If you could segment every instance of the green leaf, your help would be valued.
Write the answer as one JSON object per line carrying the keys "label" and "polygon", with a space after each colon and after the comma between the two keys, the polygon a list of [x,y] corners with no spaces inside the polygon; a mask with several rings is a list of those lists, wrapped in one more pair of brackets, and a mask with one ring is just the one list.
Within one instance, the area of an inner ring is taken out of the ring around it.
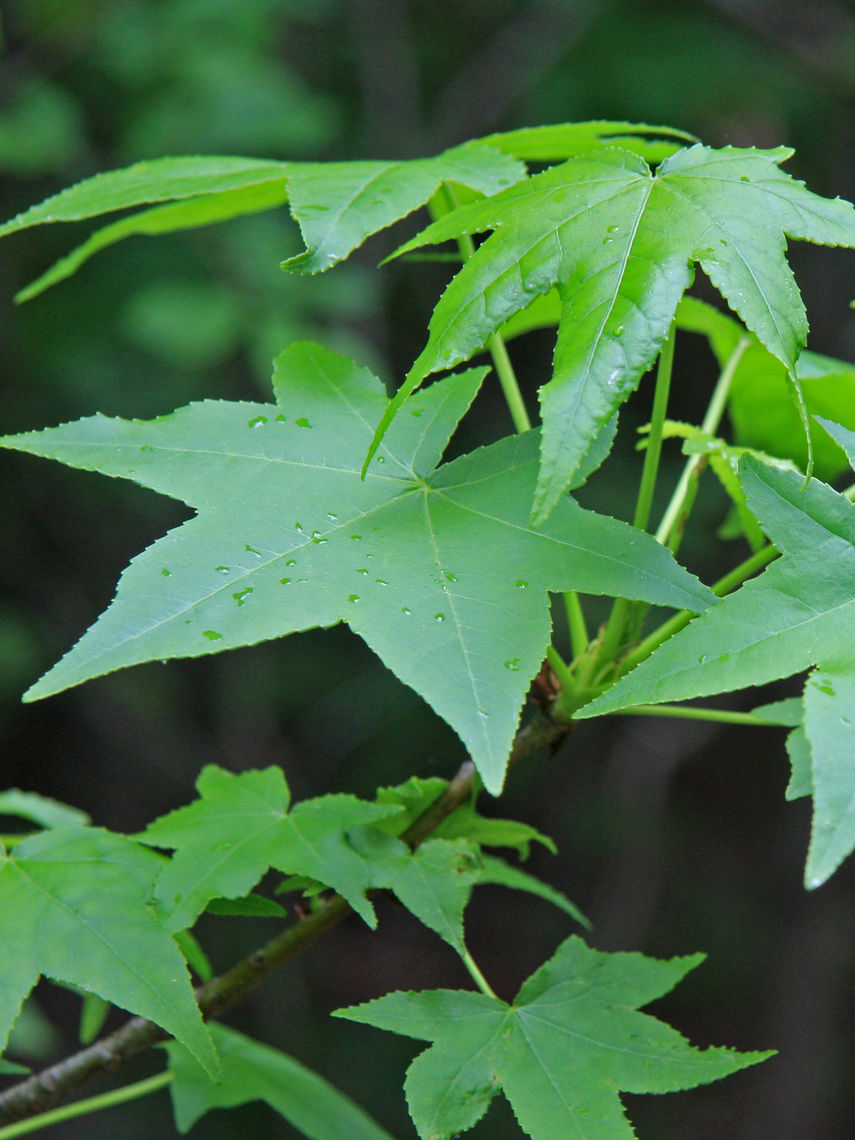
{"label": "green leaf", "polygon": [[155,821],[139,837],[141,841],[159,847],[175,848],[175,853],[158,880],[155,894],[169,929],[180,930],[192,924],[213,898],[242,898],[270,867],[323,881],[342,895],[370,926],[376,926],[375,911],[363,894],[369,882],[364,860],[348,841],[347,831],[388,815],[391,810],[341,793],[302,802],[289,811],[290,793],[280,768],[232,774],[211,764],[204,768],[196,784],[200,799]]}
{"label": "green leaf", "polygon": [[52,828],[66,826],[84,826],[90,822],[88,815],[78,809],[41,795],[16,789],[10,789],[0,793],[0,815],[7,815],[26,819],[44,828]]}
{"label": "green leaf", "polygon": [[[761,574],[661,646],[656,652],[576,715],[583,718],[635,705],[677,700],[765,683],[819,665],[805,692],[805,731],[811,747],[814,817],[805,881],[810,888],[822,884],[855,846],[855,782],[849,760],[855,749],[855,506],[825,484],[812,479],[806,486],[798,473],[772,469],[748,457],[743,461],[741,479],[749,507],[783,556]],[[855,456],[855,435],[826,424],[840,443],[852,436],[852,460]]]}
{"label": "green leaf", "polygon": [[660,350],[697,261],[741,319],[792,374],[808,331],[804,309],[785,255],[785,236],[828,244],[855,245],[855,211],[849,203],[817,197],[777,168],[791,150],[713,149],[697,145],[668,157],[654,174],[638,155],[616,148],[581,156],[537,174],[482,202],[468,204],[438,220],[397,252],[492,229],[445,291],[431,318],[428,341],[379,426],[375,444],[410,393],[430,374],[470,358],[505,321],[557,284],[562,306],[552,380],[540,390],[543,436],[541,468],[532,517],[542,522],[558,502],[598,432],[631,393]]}
{"label": "green leaf", "polygon": [[575,936],[563,942],[554,956],[524,983],[513,1005],[478,993],[444,990],[390,994],[365,1004],[336,1011],[336,1015],[434,1043],[409,1066],[405,1087],[411,1114],[422,1140],[444,1140],[475,1125],[502,1088],[525,1132],[535,1140],[574,1136],[582,1140],[627,1140],[635,1135],[619,1099],[618,1090],[637,1093],[677,1091],[712,1081],[766,1058],[770,1053],[740,1053],[720,1048],[697,1050],[672,1028],[636,1009],[666,993],[703,958],[699,955],[661,962],[635,953],[604,954],[590,949]]}
{"label": "green leaf", "polygon": [[697,141],[695,136],[674,128],[618,121],[600,120],[592,121],[542,125],[532,128],[523,128],[489,135],[483,141],[500,150],[528,162],[554,162],[606,146],[620,145],[640,155],[651,162],[657,162],[689,142]]}
{"label": "green leaf", "polygon": [[477,141],[457,147],[431,158],[400,162],[288,163],[219,156],[192,156],[160,159],[97,175],[63,191],[0,226],[0,236],[46,222],[73,221],[148,203],[179,201],[135,214],[102,228],[17,295],[15,300],[26,301],[74,273],[87,259],[99,251],[133,234],[155,235],[207,225],[278,206],[290,199],[292,215],[299,225],[308,249],[282,263],[285,269],[316,273],[341,260],[373,233],[392,224],[427,202],[443,181],[455,181],[482,194],[492,194],[523,177],[525,168],[508,154]]}
{"label": "green leaf", "polygon": [[288,916],[288,911],[278,903],[266,897],[251,893],[242,897],[233,899],[217,898],[210,900],[206,907],[207,913],[223,916],[264,917],[282,918]]}
{"label": "green leaf", "polygon": [[273,208],[285,202],[287,197],[283,170],[278,177],[272,181],[265,181],[236,190],[229,190],[154,207],[137,213],[101,228],[38,278],[15,295],[15,301],[20,303],[31,299],[75,273],[85,261],[98,252],[132,235],[156,236],[183,229],[200,227],[224,221],[234,217]]}
{"label": "green leaf", "polygon": [[213,1077],[218,1073],[217,1056],[195,1001],[184,959],[166,928],[155,917],[150,906],[152,885],[164,862],[160,857],[123,837],[96,829],[57,828],[23,840],[0,864],[0,912],[4,917],[4,973],[0,996],[0,1049],[5,1042],[21,1004],[41,974],[92,991],[115,1005],[156,1022],[184,1044]]}
{"label": "green leaf", "polygon": [[483,142],[472,142],[448,150],[435,157],[397,162],[306,163],[289,165],[289,190],[292,214],[299,225],[307,248],[304,252],[283,262],[283,268],[304,273],[323,271],[344,258],[370,235],[392,224],[426,203],[444,182],[456,182],[489,196],[523,178],[526,170],[520,163]]}
{"label": "green leaf", "polygon": [[[721,368],[725,365],[741,338],[747,336],[749,343],[735,370],[729,390],[728,408],[736,442],[742,446],[792,461],[805,471],[808,458],[804,424],[794,401],[786,367],[753,336],[749,334],[734,320],[696,299],[687,297],[682,300],[678,312],[678,327],[706,334]],[[812,416],[826,416],[850,428],[855,428],[855,365],[804,349],[796,361],[795,374],[803,393],[807,411]],[[814,475],[830,482],[847,468],[844,451],[816,425],[811,424],[810,434],[814,459]]]}
{"label": "green leaf", "polygon": [[283,182],[288,168],[282,162],[223,156],[185,156],[164,158],[138,163],[124,169],[99,174],[58,193],[0,226],[0,237],[39,224],[80,220],[139,205],[243,190],[272,182]]}
{"label": "green leaf", "polygon": [[376,889],[391,889],[406,908],[459,952],[463,953],[463,912],[470,898],[472,887],[482,878],[478,850],[464,840],[429,839],[413,852],[401,841],[377,828],[367,828],[351,832],[349,839],[352,846],[365,860],[366,886]]}
{"label": "green leaf", "polygon": [[541,898],[565,912],[586,929],[591,929],[591,923],[575,904],[560,891],[532,875],[497,858],[489,856],[482,856],[479,883],[499,885],[529,893]]}
{"label": "green leaf", "polygon": [[449,378],[426,389],[399,420],[364,481],[359,477],[366,449],[389,402],[378,380],[366,370],[313,344],[294,344],[276,360],[275,405],[205,401],[151,422],[113,420],[98,416],[59,428],[0,439],[7,446],[131,480],[185,501],[200,513],[135,558],[121,577],[115,601],[80,641],[26,696],[32,700],[130,664],[179,656],[196,656],[345,620],[404,682],[416,689],[464,740],[490,792],[498,793],[529,682],[540,666],[550,633],[547,590],[610,594],[701,611],[713,597],[649,536],[564,499],[547,526],[535,531],[528,521],[537,468],[538,432],[506,438],[434,470],[449,437],[477,391],[484,370]]}
{"label": "green leaf", "polygon": [[254,1100],[263,1100],[310,1140],[394,1140],[391,1136],[368,1116],[361,1108],[318,1075],[288,1055],[253,1040],[220,1024],[212,1023],[211,1032],[220,1054],[222,1066],[222,1081],[216,1084],[210,1081],[184,1048],[174,1043],[165,1045],[173,1078],[170,1089],[177,1130],[183,1135],[206,1113],[215,1108],[231,1108]]}

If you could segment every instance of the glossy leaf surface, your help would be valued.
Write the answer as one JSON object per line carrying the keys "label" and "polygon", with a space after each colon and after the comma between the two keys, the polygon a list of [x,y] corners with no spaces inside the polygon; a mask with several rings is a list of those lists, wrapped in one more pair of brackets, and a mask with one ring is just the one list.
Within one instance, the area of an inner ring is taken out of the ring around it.
{"label": "glossy leaf surface", "polygon": [[502,324],[557,283],[562,306],[552,379],[540,392],[543,427],[542,462],[532,517],[541,522],[558,502],[598,432],[638,384],[664,342],[682,294],[691,282],[693,262],[699,264],[748,328],[791,371],[808,335],[803,304],[785,257],[785,235],[827,244],[855,245],[855,211],[849,203],[817,197],[779,169],[791,150],[715,149],[697,145],[668,157],[654,173],[638,155],[616,148],[581,156],[537,174],[485,201],[468,204],[440,219],[398,251],[492,230],[446,289],[431,318],[428,342],[383,421],[377,439],[405,399],[430,374],[470,358]]}
{"label": "glossy leaf surface", "polygon": [[534,530],[528,519],[537,472],[538,432],[508,438],[435,468],[449,437],[474,396],[484,372],[451,377],[425,391],[398,420],[364,480],[359,477],[366,449],[389,402],[379,382],[366,370],[313,344],[297,344],[279,356],[274,380],[276,405],[205,401],[150,422],[113,420],[98,416],[51,430],[4,438],[4,445],[131,480],[182,500],[200,513],[134,559],[121,578],[115,601],[76,646],[28,694],[32,700],[135,662],[208,653],[345,620],[402,680],[417,690],[455,729],[469,748],[489,790],[498,793],[528,684],[540,666],[550,634],[547,589],[621,595],[700,612],[713,597],[647,534],[563,500],[547,526]]}

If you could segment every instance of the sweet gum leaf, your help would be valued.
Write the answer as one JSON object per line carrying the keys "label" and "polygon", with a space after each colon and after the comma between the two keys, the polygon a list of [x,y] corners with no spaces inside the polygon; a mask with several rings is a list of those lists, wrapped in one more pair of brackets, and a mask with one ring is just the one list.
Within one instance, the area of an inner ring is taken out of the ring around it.
{"label": "sweet gum leaf", "polygon": [[795,378],[795,364],[808,334],[803,304],[785,256],[785,236],[833,245],[855,245],[855,211],[848,202],[820,198],[778,168],[793,153],[787,148],[760,150],[728,147],[716,150],[698,144],[667,157],[655,172],[637,154],[618,148],[598,150],[536,174],[484,201],[467,204],[439,219],[397,252],[492,230],[445,290],[431,317],[428,341],[378,428],[375,445],[407,397],[432,373],[469,359],[503,323],[557,284],[561,307],[552,378],[540,391],[543,428],[541,470],[534,499],[533,518],[541,523],[559,500],[599,430],[627,398],[654,361],[668,333],[681,296],[691,282],[694,262],[699,264],[743,322]]}
{"label": "sweet gum leaf", "polygon": [[275,365],[276,405],[206,401],[149,422],[93,417],[57,428],[4,438],[0,444],[139,483],[183,501],[199,512],[134,559],[121,577],[115,600],[72,650],[29,691],[27,699],[42,697],[129,664],[181,656],[196,656],[345,620],[397,675],[420,693],[452,726],[470,750],[490,792],[499,792],[528,684],[539,668],[550,636],[547,590],[619,595],[701,612],[714,597],[649,536],[564,498],[547,525],[534,530],[528,518],[537,472],[538,432],[507,438],[436,468],[445,444],[479,388],[484,369],[454,376],[425,390],[396,423],[364,479],[359,478],[365,451],[389,402],[379,381],[365,369],[316,345],[301,342],[283,352]]}
{"label": "sweet gum leaf", "polygon": [[5,857],[0,849],[0,910],[4,917],[4,973],[0,996],[0,1050],[25,998],[41,975],[92,991],[113,1004],[157,1023],[183,1043],[213,1078],[218,1074],[217,1055],[195,1000],[185,962],[168,929],[154,915],[150,902],[154,883],[163,866],[163,858],[128,839],[96,828],[58,827],[22,841]]}
{"label": "sweet gum leaf", "polygon": [[222,1080],[213,1083],[180,1045],[173,1043],[165,1045],[173,1078],[169,1089],[179,1133],[184,1134],[206,1113],[217,1108],[229,1108],[256,1100],[264,1101],[310,1140],[394,1140],[391,1136],[365,1113],[360,1107],[317,1074],[287,1054],[251,1039],[233,1029],[213,1022],[211,1032],[222,1059]]}
{"label": "sweet gum leaf", "polygon": [[[855,847],[855,780],[850,759],[855,749],[855,505],[817,479],[805,484],[800,474],[767,466],[748,456],[741,462],[741,480],[748,504],[763,530],[783,554],[779,560],[664,644],[630,673],[575,715],[581,718],[642,704],[680,700],[769,682],[816,666],[805,689],[804,733],[810,746],[814,813],[805,884],[820,886]],[[855,463],[855,433],[826,422],[826,427]],[[808,790],[801,762],[791,787],[791,796]],[[804,758],[804,741],[793,741],[797,759]]]}
{"label": "sweet gum leaf", "polygon": [[434,1043],[409,1066],[405,1086],[410,1112],[422,1140],[444,1140],[477,1124],[498,1091],[504,1092],[525,1132],[535,1140],[548,1140],[571,1135],[582,1140],[628,1140],[635,1135],[620,1102],[619,1091],[660,1093],[685,1089],[717,1079],[767,1058],[770,1053],[739,1053],[723,1048],[696,1049],[672,1028],[637,1009],[667,992],[703,959],[701,954],[662,962],[636,953],[607,954],[590,949],[575,935],[564,942],[553,957],[524,983],[512,1005],[479,993],[446,990],[393,993],[361,1005],[336,1011],[335,1015]]}

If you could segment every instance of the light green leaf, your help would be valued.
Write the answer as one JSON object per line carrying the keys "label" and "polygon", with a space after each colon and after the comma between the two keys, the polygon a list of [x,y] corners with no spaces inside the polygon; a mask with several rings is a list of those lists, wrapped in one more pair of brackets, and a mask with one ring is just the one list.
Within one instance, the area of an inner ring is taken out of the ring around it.
{"label": "light green leaf", "polygon": [[527,892],[541,898],[562,910],[586,929],[591,929],[591,923],[575,904],[560,891],[532,875],[497,858],[489,856],[481,856],[480,884],[493,884]]}
{"label": "light green leaf", "polygon": [[323,271],[344,258],[370,235],[392,224],[426,203],[444,182],[456,182],[489,196],[518,181],[526,173],[522,164],[483,142],[472,142],[448,150],[435,157],[397,162],[306,163],[289,165],[289,190],[292,214],[299,225],[307,248],[304,252],[283,262],[283,268],[304,273]]}
{"label": "light green leaf", "polygon": [[[826,485],[812,479],[805,488],[799,473],[772,469],[748,457],[743,461],[741,480],[748,504],[765,532],[783,554],[778,561],[659,648],[655,653],[576,715],[586,717],[634,705],[678,700],[764,683],[820,665],[805,691],[805,731],[811,746],[814,818],[806,875],[807,886],[819,886],[855,846],[855,776],[848,758],[855,754],[855,695],[851,675],[855,670],[855,505]],[[855,435],[826,424],[841,444],[851,435],[855,459]]]}
{"label": "light green leaf", "polygon": [[137,213],[103,227],[55,264],[37,279],[16,294],[16,303],[27,301],[75,273],[85,261],[101,250],[132,235],[153,236],[217,223],[238,216],[273,208],[285,202],[287,198],[283,169],[275,179],[233,190],[228,190],[154,207]]}
{"label": "light green leaf", "polygon": [[76,646],[26,696],[31,700],[136,662],[208,653],[345,620],[404,682],[416,689],[465,741],[491,793],[501,790],[508,754],[529,683],[540,667],[550,633],[547,590],[617,595],[701,611],[713,597],[649,536],[612,519],[584,511],[569,498],[562,501],[548,525],[534,531],[528,515],[537,472],[538,432],[506,438],[434,470],[452,431],[477,391],[484,370],[449,378],[426,389],[397,422],[364,481],[359,477],[365,452],[388,402],[379,381],[366,370],[316,345],[294,344],[276,361],[276,405],[205,401],[150,422],[113,420],[98,416],[54,429],[2,439],[4,445],[128,479],[185,501],[200,513],[135,558],[122,576],[115,601]]}
{"label": "light green leaf", "polygon": [[184,959],[166,928],[155,917],[150,905],[152,885],[164,862],[160,857],[123,837],[96,829],[56,828],[25,840],[0,862],[0,911],[3,915],[4,973],[0,996],[0,1045],[1,1049],[23,1001],[41,974],[92,991],[111,1003],[156,1022],[184,1044],[213,1077],[218,1073],[217,1056],[195,1001]]}
{"label": "light green leaf", "polygon": [[288,916],[288,911],[278,903],[266,897],[252,893],[235,899],[216,898],[211,900],[206,907],[207,913],[223,916],[262,917],[282,918]]}
{"label": "light green leaf", "polygon": [[216,1084],[210,1081],[184,1048],[174,1043],[165,1045],[173,1078],[170,1089],[177,1129],[183,1135],[206,1113],[215,1108],[231,1108],[254,1100],[263,1100],[310,1140],[394,1140],[391,1136],[368,1116],[360,1107],[317,1074],[285,1054],[215,1022],[210,1028],[222,1061],[222,1081]]}
{"label": "light green leaf", "polygon": [[90,822],[88,815],[78,809],[41,795],[16,789],[10,789],[0,793],[0,815],[9,815],[29,820],[44,828],[52,828],[66,826],[84,826]]}
{"label": "light green leaf", "polygon": [[446,289],[431,318],[428,341],[379,426],[374,445],[408,396],[430,374],[470,358],[504,322],[557,284],[562,306],[552,379],[540,392],[543,425],[542,461],[532,516],[539,522],[546,518],[568,486],[597,433],[631,393],[660,350],[697,261],[741,319],[792,374],[808,333],[804,309],[785,255],[785,236],[828,244],[855,245],[855,211],[850,204],[813,195],[777,167],[792,151],[727,148],[716,150],[697,145],[667,158],[654,174],[640,156],[615,148],[581,156],[537,174],[482,202],[471,203],[443,217],[399,249],[400,253],[467,234],[492,230]]}
{"label": "light green leaf", "polygon": [[618,121],[600,120],[594,121],[542,125],[532,128],[523,128],[489,135],[483,141],[504,152],[529,162],[554,162],[606,146],[620,145],[640,155],[651,162],[658,162],[684,145],[697,141],[695,136],[674,128]]}
{"label": "light green leaf", "polygon": [[164,158],[141,162],[121,170],[98,174],[58,193],[0,226],[0,236],[40,224],[80,220],[139,205],[242,190],[271,182],[282,182],[286,175],[286,165],[279,162],[226,156],[185,156]]}
{"label": "light green leaf", "polygon": [[158,881],[155,893],[167,926],[174,931],[190,926],[214,897],[239,898],[245,895],[269,868],[307,876],[329,885],[343,896],[371,927],[377,926],[373,908],[363,893],[371,883],[363,858],[349,843],[347,831],[388,815],[391,809],[342,794],[326,796],[300,803],[290,810],[290,793],[280,768],[232,774],[211,764],[204,768],[196,784],[200,799],[153,822],[139,838],[143,843],[176,849]]}
{"label": "light green leaf", "polygon": [[580,1140],[628,1140],[635,1135],[621,1104],[618,1092],[672,1092],[712,1081],[764,1059],[769,1053],[740,1053],[720,1048],[697,1050],[670,1027],[636,1009],[667,992],[703,958],[699,955],[663,962],[634,953],[605,954],[590,949],[573,936],[564,942],[553,957],[525,982],[512,1005],[478,993],[445,990],[391,994],[365,1004],[336,1011],[336,1015],[434,1043],[409,1066],[405,1087],[410,1111],[422,1140],[444,1140],[475,1125],[500,1089],[504,1091],[524,1131],[535,1140],[550,1140],[571,1136]]}
{"label": "light green leaf", "polygon": [[[749,343],[735,370],[729,390],[728,408],[736,442],[742,446],[792,461],[805,471],[808,457],[805,428],[793,397],[786,366],[734,320],[697,299],[687,297],[682,300],[678,312],[678,327],[706,334],[721,367],[725,365],[741,337],[749,336]],[[795,374],[803,393],[807,411],[812,416],[825,416],[855,429],[855,365],[804,349],[796,361]],[[846,454],[819,428],[811,423],[810,432],[814,462],[814,475],[830,482],[847,468]]]}
{"label": "light green leaf", "polygon": [[794,800],[814,793],[813,780],[811,766],[811,749],[803,725],[799,725],[788,734],[786,741],[786,747],[791,767],[791,775],[784,795],[787,800]]}

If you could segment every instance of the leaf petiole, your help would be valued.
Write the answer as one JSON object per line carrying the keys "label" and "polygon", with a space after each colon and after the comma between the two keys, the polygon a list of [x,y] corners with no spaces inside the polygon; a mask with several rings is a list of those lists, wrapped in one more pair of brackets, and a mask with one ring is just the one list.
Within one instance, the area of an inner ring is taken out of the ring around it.
{"label": "leaf petiole", "polygon": [[160,1073],[130,1085],[60,1107],[0,1128],[0,1140],[7,1140],[35,1132],[51,1125],[121,1104],[150,1094],[168,1085],[173,1079],[173,1073],[168,1069]]}
{"label": "leaf petiole", "polygon": [[[686,519],[682,517],[693,478],[703,458],[700,454],[689,456],[655,535],[658,541],[676,553],[681,540]],[[714,435],[718,428],[725,409],[731,383],[737,368],[750,342],[748,336],[742,336],[734,349],[721,372],[700,429],[705,434]]]}
{"label": "leaf petiole", "polygon": [[[486,996],[494,999],[499,1000],[467,949],[464,947],[460,953],[461,958],[468,972],[475,982],[479,990]],[[0,1135],[0,1140],[2,1140],[2,1135]]]}
{"label": "leaf petiole", "polygon": [[[673,363],[676,324],[673,320],[659,357],[650,428],[632,526],[645,531],[649,523],[656,480],[661,454],[664,422],[666,417]],[[602,639],[596,662],[598,666],[607,665],[616,659],[623,641],[633,610],[633,603],[624,598],[617,598],[613,605]]]}
{"label": "leaf petiole", "polygon": [[730,710],[710,709],[694,706],[688,706],[664,704],[660,705],[638,705],[619,710],[607,715],[636,716],[655,716],[699,720],[718,723],[746,725],[768,726],[772,723],[754,714]]}

